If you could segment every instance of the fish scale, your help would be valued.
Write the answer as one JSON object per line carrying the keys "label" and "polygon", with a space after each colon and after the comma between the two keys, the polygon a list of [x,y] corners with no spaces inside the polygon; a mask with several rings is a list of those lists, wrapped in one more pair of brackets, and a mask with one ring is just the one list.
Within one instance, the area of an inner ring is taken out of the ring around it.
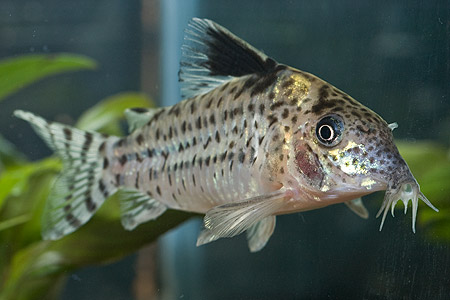
{"label": "fish scale", "polygon": [[[121,167],[112,167],[114,174],[130,174],[125,181],[125,187],[135,187],[135,174],[147,174],[155,169],[159,173],[156,179],[150,180],[148,176],[143,176],[143,180],[139,184],[144,192],[149,192],[158,200],[167,204],[171,207],[204,213],[214,206],[239,200],[243,193],[247,198],[262,192],[255,183],[244,179],[251,174],[242,168],[252,167],[254,157],[250,157],[251,149],[258,149],[257,138],[251,143],[247,143],[251,135],[255,136],[254,119],[262,119],[257,113],[253,114],[248,111],[248,105],[258,100],[247,97],[246,93],[239,93],[246,101],[236,101],[235,96],[237,89],[233,86],[242,87],[241,81],[234,84],[230,84],[227,89],[235,93],[227,93],[227,90],[213,93],[209,97],[199,96],[179,105],[180,115],[187,118],[180,117],[170,113],[170,108],[165,109],[158,117],[156,121],[150,121],[150,125],[126,138],[126,142],[117,151],[117,157],[128,156],[136,157],[135,153],[145,153],[149,150],[159,153],[168,153],[166,160],[162,154],[156,155],[149,159],[145,158],[137,170],[135,160],[129,161],[122,165],[119,158],[116,163]],[[139,142],[139,136],[145,136],[157,141],[151,149]],[[260,122],[258,132],[263,133],[268,125],[268,122]],[[164,136],[168,136],[174,131],[180,134],[164,141]],[[183,180],[189,188],[185,189],[182,184]],[[187,123],[185,131],[181,125],[185,122]],[[182,203],[177,200],[179,196],[183,199]],[[158,130],[160,139],[155,138]],[[156,190],[160,187],[161,195]],[[215,110],[210,108],[215,104]],[[210,123],[212,115],[214,122]],[[196,178],[195,185],[192,176]],[[222,101],[217,100],[222,96]]]}
{"label": "fish scale", "polygon": [[344,203],[359,216],[367,219],[368,213],[360,197],[376,191],[386,190],[385,197],[378,215],[382,215],[381,230],[388,211],[393,211],[397,201],[402,200],[406,208],[410,199],[412,203],[412,228],[414,232],[419,199],[437,211],[424,195],[394,143],[392,132],[397,124],[388,124],[379,116],[344,92],[313,75],[279,63],[264,54],[212,21],[204,19],[193,19],[187,28],[180,72],[181,93],[187,98],[174,106],[150,110],[139,108],[125,111],[131,133],[126,138],[107,137],[94,132],[85,132],[61,124],[48,122],[28,112],[16,111],[15,115],[29,122],[40,136],[62,157],[64,168],[47,202],[43,217],[43,236],[47,239],[57,239],[75,230],[89,220],[106,198],[117,192],[121,209],[121,220],[124,228],[131,230],[140,224],[157,218],[169,208],[205,214],[204,227],[197,240],[197,246],[245,232],[251,252],[262,250],[274,231],[277,215],[315,209],[338,203]]}

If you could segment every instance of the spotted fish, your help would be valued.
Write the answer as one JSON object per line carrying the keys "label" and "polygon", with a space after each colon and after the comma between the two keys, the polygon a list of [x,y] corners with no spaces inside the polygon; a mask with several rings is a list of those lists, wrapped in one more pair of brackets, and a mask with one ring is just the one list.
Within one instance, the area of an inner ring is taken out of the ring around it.
{"label": "spotted fish", "polygon": [[62,158],[64,168],[49,197],[43,216],[43,238],[57,239],[72,232],[88,221],[110,195],[119,192],[123,226],[130,231],[143,222],[155,219],[168,208],[205,214],[204,227],[198,238],[197,245],[246,232],[250,250],[254,252],[263,248],[274,231],[277,215],[316,209],[337,203],[345,203],[361,217],[368,218],[368,213],[361,200],[362,196],[376,191],[387,190],[378,215],[382,214],[381,231],[387,212],[401,199],[405,204],[405,213],[410,199],[412,203],[412,227],[414,232],[419,198],[433,209],[437,210],[420,191],[420,187],[394,145],[392,131],[396,124],[389,125],[378,115],[342,91],[313,75],[279,63],[259,51],[214,22],[204,19],[193,19],[187,27],[180,73],[180,79],[184,100],[172,106],[149,110],[143,109],[132,109],[125,112],[131,132],[127,137],[106,136],[95,132],[82,131],[62,124],[47,121],[28,112],[16,111],[14,115],[29,122],[46,143]]}

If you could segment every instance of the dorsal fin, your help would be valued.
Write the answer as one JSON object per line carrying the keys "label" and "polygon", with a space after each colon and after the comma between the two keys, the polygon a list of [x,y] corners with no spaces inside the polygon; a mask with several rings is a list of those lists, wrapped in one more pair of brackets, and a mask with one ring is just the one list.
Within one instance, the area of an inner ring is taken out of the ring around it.
{"label": "dorsal fin", "polygon": [[130,109],[126,109],[124,113],[127,121],[129,130],[130,133],[148,123],[158,110],[154,108],[153,109],[145,108],[132,108]]}
{"label": "dorsal fin", "polygon": [[181,83],[181,93],[184,98],[193,96],[205,93],[214,88],[233,78],[256,73],[267,73],[275,69],[277,62],[236,36],[226,29],[210,20],[194,18],[189,23],[185,33],[185,43],[182,48],[182,58],[180,66],[179,79]]}

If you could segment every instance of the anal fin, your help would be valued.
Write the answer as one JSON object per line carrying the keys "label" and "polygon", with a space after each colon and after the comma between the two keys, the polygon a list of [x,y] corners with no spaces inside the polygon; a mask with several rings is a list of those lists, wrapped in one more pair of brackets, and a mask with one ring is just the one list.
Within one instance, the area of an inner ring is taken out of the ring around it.
{"label": "anal fin", "polygon": [[121,221],[124,228],[128,230],[132,230],[140,224],[144,223],[148,221],[156,219],[158,217],[166,211],[167,207],[163,204],[161,202],[157,201],[141,191],[128,189],[123,189],[119,191],[119,195],[121,212]]}

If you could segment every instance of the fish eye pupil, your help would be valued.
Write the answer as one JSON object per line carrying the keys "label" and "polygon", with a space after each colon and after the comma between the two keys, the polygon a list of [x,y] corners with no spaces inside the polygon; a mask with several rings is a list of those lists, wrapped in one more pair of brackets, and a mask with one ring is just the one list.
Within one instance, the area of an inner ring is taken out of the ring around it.
{"label": "fish eye pupil", "polygon": [[318,140],[321,144],[325,146],[330,147],[337,145],[341,141],[342,135],[343,130],[344,132],[344,125],[342,120],[339,116],[335,115],[329,115],[331,116],[326,116],[319,121],[316,126],[316,136]]}
{"label": "fish eye pupil", "polygon": [[324,140],[328,140],[332,139],[332,138],[334,134],[332,127],[329,125],[322,125],[319,129],[319,133],[320,137]]}

